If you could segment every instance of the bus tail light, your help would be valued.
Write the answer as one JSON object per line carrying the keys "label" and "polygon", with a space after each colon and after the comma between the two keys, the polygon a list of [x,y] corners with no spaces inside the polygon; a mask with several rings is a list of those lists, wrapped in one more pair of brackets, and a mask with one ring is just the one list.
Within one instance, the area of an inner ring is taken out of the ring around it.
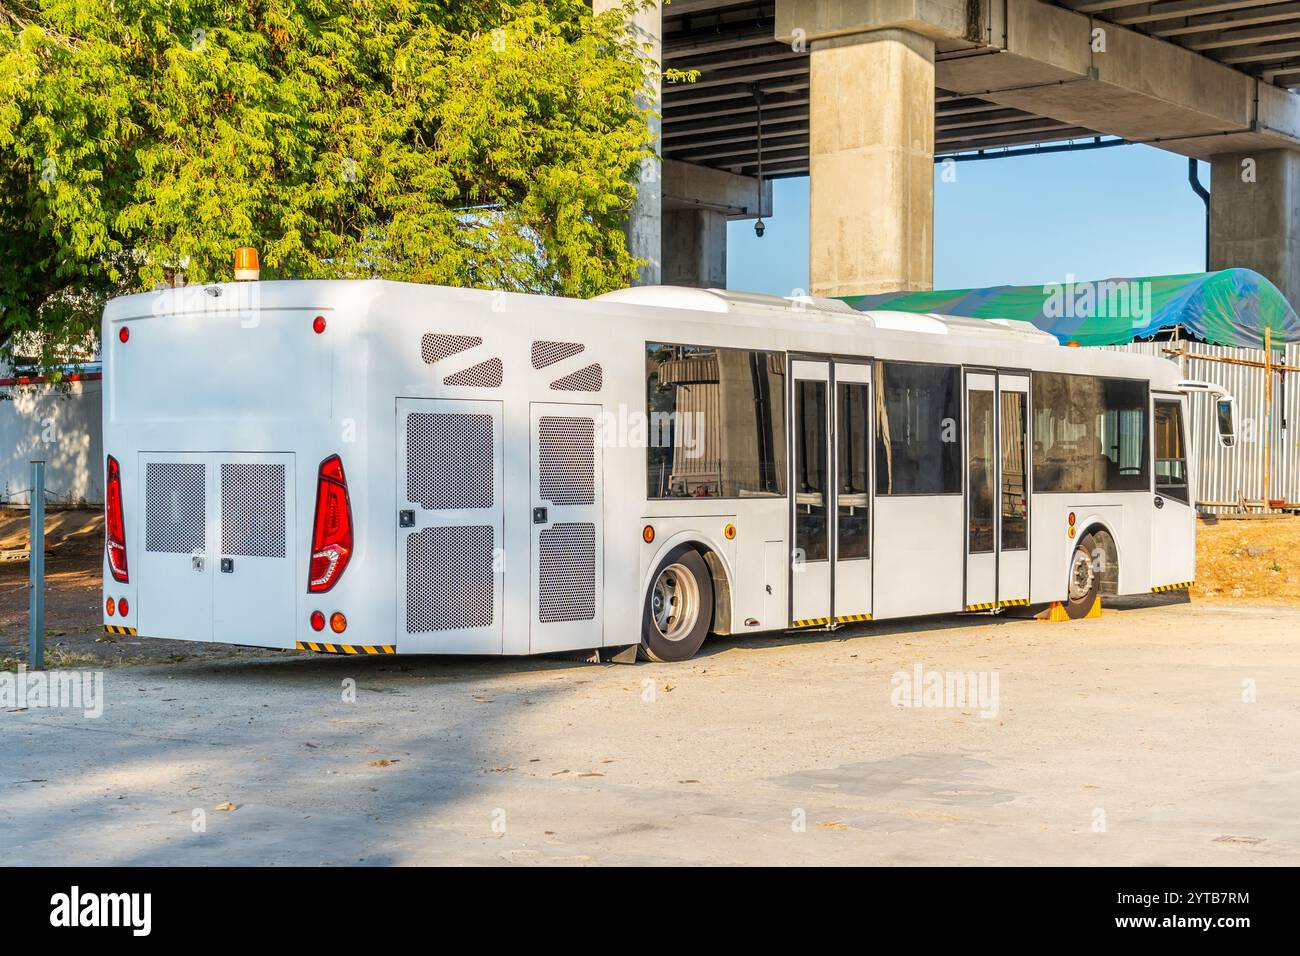
{"label": "bus tail light", "polygon": [[125,536],[120,470],[117,460],[110,455],[107,459],[107,477],[105,495],[106,510],[105,531],[108,561],[111,574],[116,581],[125,582],[129,581]]}
{"label": "bus tail light", "polygon": [[347,484],[341,460],[337,454],[323,460],[319,469],[309,576],[309,593],[322,593],[330,590],[346,569],[353,547],[352,522]]}

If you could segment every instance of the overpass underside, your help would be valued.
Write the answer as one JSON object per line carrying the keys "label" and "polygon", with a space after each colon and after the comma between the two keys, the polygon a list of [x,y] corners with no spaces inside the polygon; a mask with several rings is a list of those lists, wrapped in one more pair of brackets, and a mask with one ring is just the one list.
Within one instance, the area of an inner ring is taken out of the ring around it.
{"label": "overpass underside", "polygon": [[1143,143],[1212,162],[1211,267],[1248,266],[1268,275],[1294,302],[1300,299],[1300,105],[1292,87],[1300,84],[1300,3],[1253,0],[1059,0],[675,0],[637,16],[642,35],[658,39],[662,66],[698,71],[698,80],[662,88],[662,181],[645,190],[630,231],[639,254],[652,261],[645,280],[702,285],[724,284],[726,221],[769,214],[771,179],[806,174],[811,180],[811,293],[834,296],[932,286],[933,163],[938,158],[1122,140]]}

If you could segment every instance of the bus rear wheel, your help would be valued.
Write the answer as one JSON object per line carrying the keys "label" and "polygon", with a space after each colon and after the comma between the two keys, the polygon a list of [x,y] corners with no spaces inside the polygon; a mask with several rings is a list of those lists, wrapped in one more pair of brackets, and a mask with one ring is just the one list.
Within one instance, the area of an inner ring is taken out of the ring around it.
{"label": "bus rear wheel", "polygon": [[640,652],[644,659],[657,662],[679,662],[691,658],[703,643],[711,623],[713,604],[713,585],[705,561],[698,551],[689,546],[683,546],[668,554],[655,570],[645,602]]}
{"label": "bus rear wheel", "polygon": [[1091,534],[1086,534],[1078,541],[1072,554],[1067,585],[1067,600],[1064,606],[1069,619],[1082,619],[1091,610],[1100,593],[1101,577],[1095,565],[1094,558],[1096,543]]}

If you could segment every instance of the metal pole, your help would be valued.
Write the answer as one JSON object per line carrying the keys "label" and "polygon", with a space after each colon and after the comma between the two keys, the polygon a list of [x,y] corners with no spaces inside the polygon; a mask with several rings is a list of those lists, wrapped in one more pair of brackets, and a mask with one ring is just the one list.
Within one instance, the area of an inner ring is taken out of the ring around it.
{"label": "metal pole", "polygon": [[34,459],[31,463],[31,489],[29,551],[30,592],[29,597],[29,644],[28,667],[33,670],[44,669],[45,663],[45,574],[44,563],[45,541],[44,523],[45,507],[45,461]]}
{"label": "metal pole", "polygon": [[1272,381],[1271,328],[1266,326],[1264,330],[1265,419],[1264,424],[1263,469],[1262,479],[1263,483],[1262,498],[1265,513],[1270,511],[1270,479],[1272,428]]}

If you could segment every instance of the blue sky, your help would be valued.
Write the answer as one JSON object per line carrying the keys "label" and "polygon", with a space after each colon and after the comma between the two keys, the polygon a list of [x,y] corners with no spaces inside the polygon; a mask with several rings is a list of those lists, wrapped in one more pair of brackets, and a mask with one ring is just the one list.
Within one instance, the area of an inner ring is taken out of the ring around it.
{"label": "blue sky", "polygon": [[[1036,285],[1073,276],[1079,280],[1197,272],[1204,267],[1204,205],[1187,184],[1187,158],[1150,147],[1136,145],[1094,150],[958,163],[955,182],[942,182],[936,166],[934,240],[935,288],[964,288],[1007,284]],[[807,178],[774,182],[774,214],[762,239],[755,237],[752,221],[732,222],[728,232],[728,288],[785,295],[808,287],[809,238]],[[1209,187],[1209,164],[1201,163],[1200,181]]]}

